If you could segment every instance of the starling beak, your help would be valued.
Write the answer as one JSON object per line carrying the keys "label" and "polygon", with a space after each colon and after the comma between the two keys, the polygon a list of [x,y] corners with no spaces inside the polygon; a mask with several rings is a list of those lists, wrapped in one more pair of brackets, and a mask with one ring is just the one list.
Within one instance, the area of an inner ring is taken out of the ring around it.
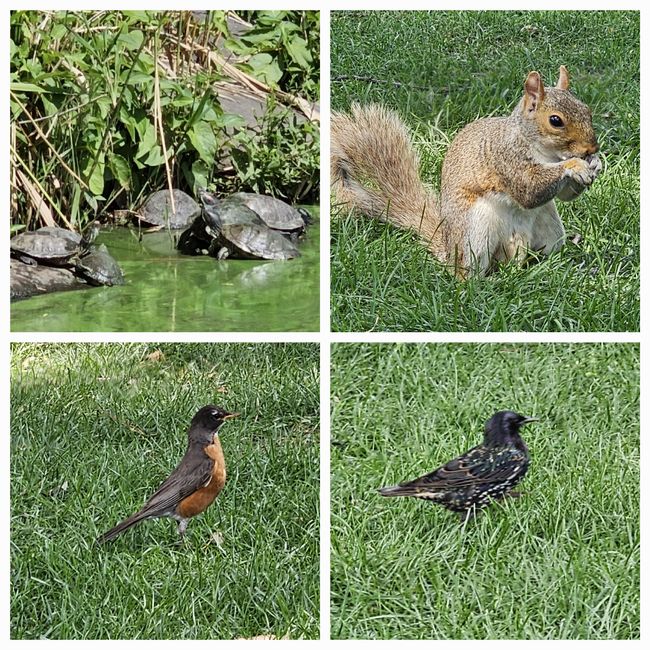
{"label": "starling beak", "polygon": [[523,416],[511,411],[501,411],[496,413],[486,422],[483,443],[434,471],[419,478],[393,486],[381,488],[379,492],[384,496],[411,496],[429,500],[453,511],[466,514],[474,507],[479,508],[486,506],[491,500],[501,498],[524,477],[529,465],[528,450],[519,433],[521,425],[538,420]]}

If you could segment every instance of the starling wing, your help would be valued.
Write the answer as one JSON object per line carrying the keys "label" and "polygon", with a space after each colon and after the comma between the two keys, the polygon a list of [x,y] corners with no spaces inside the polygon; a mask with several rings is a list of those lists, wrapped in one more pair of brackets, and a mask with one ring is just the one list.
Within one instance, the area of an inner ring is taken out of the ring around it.
{"label": "starling wing", "polygon": [[497,498],[521,480],[528,469],[529,459],[526,452],[515,447],[488,447],[480,445],[432,472],[413,480],[378,490],[384,496],[410,496],[432,500],[450,509],[459,511],[468,509],[475,505],[483,505],[491,498]]}

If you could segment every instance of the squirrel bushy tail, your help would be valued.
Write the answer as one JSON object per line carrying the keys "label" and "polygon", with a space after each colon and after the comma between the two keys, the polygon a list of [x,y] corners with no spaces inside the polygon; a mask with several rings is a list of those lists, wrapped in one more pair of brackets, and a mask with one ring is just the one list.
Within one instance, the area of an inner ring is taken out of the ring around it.
{"label": "squirrel bushy tail", "polygon": [[437,196],[426,189],[421,180],[419,171],[420,163],[407,128],[397,114],[379,105],[361,106],[353,103],[350,115],[333,112],[331,120],[331,182],[337,201],[348,205],[367,215],[418,233],[432,254],[442,261],[446,258],[443,233]]}

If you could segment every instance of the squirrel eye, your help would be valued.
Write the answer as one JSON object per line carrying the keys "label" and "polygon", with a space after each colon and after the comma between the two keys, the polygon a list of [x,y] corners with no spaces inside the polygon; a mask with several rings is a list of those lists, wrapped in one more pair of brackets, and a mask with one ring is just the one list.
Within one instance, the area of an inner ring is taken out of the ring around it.
{"label": "squirrel eye", "polygon": [[559,128],[565,125],[563,121],[562,118],[557,115],[551,115],[549,119],[549,123],[554,127]]}

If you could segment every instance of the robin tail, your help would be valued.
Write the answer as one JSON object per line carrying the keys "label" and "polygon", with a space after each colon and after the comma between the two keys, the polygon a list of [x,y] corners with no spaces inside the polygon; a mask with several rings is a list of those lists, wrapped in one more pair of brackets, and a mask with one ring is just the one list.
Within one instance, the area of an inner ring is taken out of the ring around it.
{"label": "robin tail", "polygon": [[105,533],[98,537],[97,543],[102,544],[110,541],[132,526],[147,518],[149,516],[140,512],[139,512],[132,515]]}

